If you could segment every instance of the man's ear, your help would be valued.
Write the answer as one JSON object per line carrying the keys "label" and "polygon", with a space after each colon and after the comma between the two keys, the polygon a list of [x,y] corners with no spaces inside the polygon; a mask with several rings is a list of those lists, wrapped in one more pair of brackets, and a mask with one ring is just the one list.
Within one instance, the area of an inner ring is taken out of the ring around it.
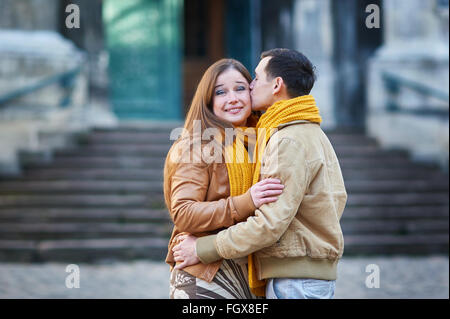
{"label": "man's ear", "polygon": [[284,82],[282,78],[281,77],[277,77],[274,79],[273,86],[273,95],[275,95],[281,93],[284,85]]}

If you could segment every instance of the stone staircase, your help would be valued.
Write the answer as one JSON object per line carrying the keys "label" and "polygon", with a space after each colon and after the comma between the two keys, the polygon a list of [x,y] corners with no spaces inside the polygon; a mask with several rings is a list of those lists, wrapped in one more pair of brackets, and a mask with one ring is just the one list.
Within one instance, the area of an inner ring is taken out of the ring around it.
{"label": "stone staircase", "polygon": [[[163,163],[171,142],[169,138],[170,128],[148,128],[122,127],[117,129],[98,129],[79,139],[79,147],[57,151],[51,163],[30,163],[26,165],[23,176],[15,178],[0,178],[0,261],[40,262],[44,261],[89,262],[107,259],[128,259],[145,258],[162,260],[165,256],[172,226],[169,216],[165,208],[162,190]],[[395,151],[381,151],[374,140],[356,132],[335,131],[328,134],[339,157],[349,195],[347,207],[342,218],[342,225],[345,242],[345,255],[364,254],[417,254],[448,253],[449,207],[449,189],[448,176],[436,168],[420,166],[409,161],[406,153]]]}

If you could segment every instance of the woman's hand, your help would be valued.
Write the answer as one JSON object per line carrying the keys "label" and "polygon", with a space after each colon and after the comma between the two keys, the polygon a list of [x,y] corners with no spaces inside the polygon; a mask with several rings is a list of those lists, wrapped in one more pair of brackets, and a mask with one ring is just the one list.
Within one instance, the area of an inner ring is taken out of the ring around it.
{"label": "woman's hand", "polygon": [[282,192],[284,185],[282,185],[280,180],[272,178],[267,178],[257,183],[250,188],[250,193],[254,204],[257,209],[264,204],[275,202],[278,198],[278,197]]}

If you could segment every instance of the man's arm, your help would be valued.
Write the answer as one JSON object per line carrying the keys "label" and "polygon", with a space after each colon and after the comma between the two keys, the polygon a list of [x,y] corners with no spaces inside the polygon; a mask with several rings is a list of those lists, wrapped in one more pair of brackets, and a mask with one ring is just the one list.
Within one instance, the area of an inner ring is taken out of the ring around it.
{"label": "man's arm", "polygon": [[305,151],[296,141],[286,138],[280,140],[270,139],[263,157],[264,172],[260,178],[279,178],[285,186],[284,191],[276,202],[262,206],[255,211],[255,216],[250,217],[244,222],[239,223],[214,235],[198,238],[196,242],[196,250],[198,258],[204,263],[210,263],[223,258],[227,259],[243,257],[261,249],[273,245],[285,232],[296,214],[305,194],[309,179]]}

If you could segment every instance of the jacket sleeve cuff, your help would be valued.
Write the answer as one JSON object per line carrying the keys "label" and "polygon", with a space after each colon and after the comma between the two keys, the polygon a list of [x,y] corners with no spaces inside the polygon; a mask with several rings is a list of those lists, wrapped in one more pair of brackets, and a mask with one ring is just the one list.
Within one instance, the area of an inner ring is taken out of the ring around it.
{"label": "jacket sleeve cuff", "polygon": [[250,189],[248,189],[244,194],[232,197],[233,204],[237,213],[237,219],[240,223],[240,221],[245,221],[248,217],[252,215],[257,208],[255,206],[252,198],[250,193]]}
{"label": "jacket sleeve cuff", "polygon": [[217,236],[218,235],[208,235],[210,236],[199,237],[196,242],[196,250],[197,256],[203,264],[208,264],[221,259],[223,258],[219,255],[215,246],[215,240]]}

